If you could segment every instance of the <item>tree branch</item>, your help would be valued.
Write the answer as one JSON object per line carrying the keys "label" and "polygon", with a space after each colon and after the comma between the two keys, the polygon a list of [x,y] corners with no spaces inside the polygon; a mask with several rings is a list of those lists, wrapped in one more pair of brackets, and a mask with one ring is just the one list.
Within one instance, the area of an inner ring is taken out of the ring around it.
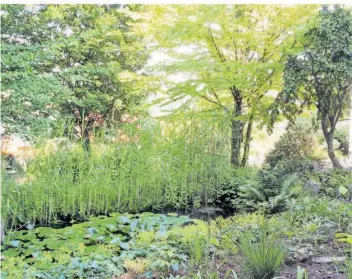
{"label": "tree branch", "polygon": [[210,102],[219,106],[224,109],[226,110],[224,111],[228,111],[228,108],[222,105],[222,104],[215,101],[204,95],[200,95],[200,96]]}
{"label": "tree branch", "polygon": [[222,63],[226,62],[226,60],[221,53],[220,50],[217,45],[214,39],[212,32],[211,33],[210,28],[208,31],[212,42],[220,59]]}

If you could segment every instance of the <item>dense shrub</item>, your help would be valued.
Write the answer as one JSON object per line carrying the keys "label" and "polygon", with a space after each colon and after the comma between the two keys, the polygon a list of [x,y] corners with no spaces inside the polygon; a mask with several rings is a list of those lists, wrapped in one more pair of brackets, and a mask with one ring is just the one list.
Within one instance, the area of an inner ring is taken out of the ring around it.
{"label": "dense shrub", "polygon": [[303,173],[312,168],[315,157],[314,151],[317,144],[314,136],[312,127],[306,123],[299,123],[286,131],[276,144],[274,149],[267,155],[264,166],[260,170],[251,168],[241,168],[234,171],[232,177],[227,180],[220,188],[217,193],[217,202],[226,208],[228,212],[261,210],[273,213],[284,210],[288,202],[292,195],[291,188],[301,182],[296,173]]}
{"label": "dense shrub", "polygon": [[237,200],[241,199],[240,189],[243,185],[247,185],[257,180],[258,169],[254,168],[246,167],[244,168],[239,168],[232,171],[231,174],[219,188],[216,194],[217,194],[215,202],[220,206],[222,206],[226,213],[230,214],[234,212],[240,208],[234,207]]}
{"label": "dense shrub", "polygon": [[247,211],[260,210],[272,213],[284,210],[292,194],[290,189],[299,182],[295,174],[287,175],[278,174],[275,170],[270,170],[264,169],[260,170],[253,168],[241,168],[233,171],[233,175],[226,183],[222,184],[217,193],[217,197],[216,202],[224,208],[228,214],[237,211]]}
{"label": "dense shrub", "polygon": [[281,170],[281,172],[286,174],[294,172],[303,171],[310,168],[312,161],[314,158],[314,148],[316,145],[316,143],[312,127],[306,123],[297,123],[286,131],[275,144],[274,149],[270,151],[266,157],[265,162],[271,168],[276,168]]}

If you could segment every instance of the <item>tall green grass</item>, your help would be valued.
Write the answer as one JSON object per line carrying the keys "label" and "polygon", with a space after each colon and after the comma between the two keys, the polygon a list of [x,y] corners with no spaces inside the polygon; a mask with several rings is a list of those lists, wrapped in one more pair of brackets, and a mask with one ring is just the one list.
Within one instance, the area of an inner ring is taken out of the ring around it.
{"label": "tall green grass", "polygon": [[[137,212],[143,210],[170,207],[184,209],[198,205],[213,197],[216,191],[231,171],[229,145],[228,126],[225,121],[220,121],[215,114],[211,119],[201,119],[189,116],[172,123],[161,123],[148,119],[142,119],[135,123],[121,125],[119,128],[132,138],[138,135],[138,141],[122,142],[111,142],[107,139],[115,135],[117,129],[101,130],[96,133],[95,141],[92,145],[90,153],[85,152],[80,143],[61,144],[55,152],[43,152],[47,147],[43,145],[38,148],[37,157],[28,165],[28,175],[30,179],[21,186],[10,180],[3,182],[2,205],[2,217],[7,226],[17,225],[25,220],[45,224],[50,224],[59,218],[70,216],[74,218],[83,218],[97,214],[107,214],[113,212]],[[57,129],[62,133],[66,129]],[[141,128],[137,129],[137,123]]]}
{"label": "tall green grass", "polygon": [[239,247],[244,259],[243,265],[244,269],[248,274],[250,278],[255,279],[273,279],[284,262],[287,254],[286,248],[282,241],[273,235],[269,235],[267,229],[265,228],[261,231],[258,242],[255,242],[252,241],[251,237],[245,236],[240,240],[240,245]]}

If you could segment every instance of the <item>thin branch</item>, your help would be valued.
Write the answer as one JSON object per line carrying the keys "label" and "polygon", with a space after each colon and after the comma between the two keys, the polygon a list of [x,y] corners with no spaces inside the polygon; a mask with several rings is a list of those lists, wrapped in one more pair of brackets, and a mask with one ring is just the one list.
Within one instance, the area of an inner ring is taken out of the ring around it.
{"label": "thin branch", "polygon": [[[256,89],[251,92],[252,94],[257,92],[268,80],[272,77],[275,71],[275,68],[267,77],[263,82],[262,80],[262,83],[257,86]],[[260,98],[265,95],[263,94],[258,98]]]}
{"label": "thin branch", "polygon": [[204,95],[200,95],[200,96],[208,101],[217,105],[225,109],[226,110],[228,109],[220,103],[217,102]]}
{"label": "thin branch", "polygon": [[208,32],[209,30],[210,37],[212,42],[214,46],[221,61],[221,62],[225,63],[223,62],[226,62],[226,60],[221,53],[214,39],[212,32],[211,32],[209,28]]}
{"label": "thin branch", "polygon": [[221,102],[220,99],[215,91],[215,90],[212,89],[211,93],[213,94],[221,106],[226,107],[223,105],[222,104]]}

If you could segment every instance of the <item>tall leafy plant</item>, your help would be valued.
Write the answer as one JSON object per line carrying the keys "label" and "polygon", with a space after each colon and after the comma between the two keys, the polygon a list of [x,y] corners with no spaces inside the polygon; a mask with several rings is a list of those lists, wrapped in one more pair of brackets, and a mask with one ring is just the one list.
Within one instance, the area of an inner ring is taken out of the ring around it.
{"label": "tall leafy plant", "polygon": [[58,147],[56,153],[48,153],[45,146],[37,149],[37,156],[29,166],[29,180],[18,188],[15,183],[5,183],[3,190],[2,212],[8,226],[26,221],[50,224],[59,219],[83,219],[92,215],[123,211],[135,212],[143,210],[170,207],[177,209],[190,209],[214,198],[216,192],[230,171],[228,160],[228,153],[227,127],[220,125],[216,118],[211,121],[204,122],[190,116],[178,121],[177,129],[168,129],[168,125],[162,126],[154,121],[141,119],[136,123],[127,123],[120,127],[128,140],[121,140],[114,143],[108,141],[106,133],[113,135],[117,131],[109,130],[102,134],[101,138],[97,135],[91,149],[91,153],[88,157],[80,144],[68,143]]}

